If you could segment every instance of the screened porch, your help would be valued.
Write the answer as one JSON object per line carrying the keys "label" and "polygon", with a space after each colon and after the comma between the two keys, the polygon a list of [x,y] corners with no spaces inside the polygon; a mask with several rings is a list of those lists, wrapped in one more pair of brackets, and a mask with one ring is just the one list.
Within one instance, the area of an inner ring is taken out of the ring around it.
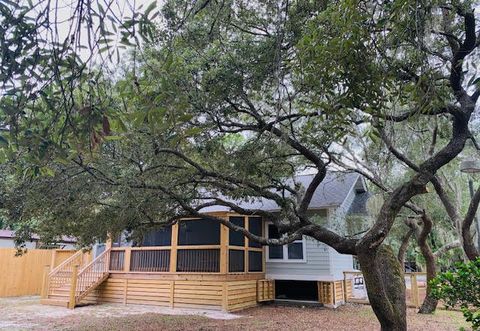
{"label": "screened porch", "polygon": [[[264,249],[260,244],[250,241],[239,232],[231,231],[217,220],[206,216],[202,218],[183,219],[170,227],[150,232],[144,236],[143,241],[134,247],[128,246],[123,247],[117,243],[110,243],[111,249],[109,267],[109,272],[117,274],[125,273],[172,274],[202,274],[235,275],[260,274],[264,273],[265,267]],[[246,229],[256,235],[263,236],[264,228],[261,217],[225,214],[220,217],[226,217],[233,223]]]}

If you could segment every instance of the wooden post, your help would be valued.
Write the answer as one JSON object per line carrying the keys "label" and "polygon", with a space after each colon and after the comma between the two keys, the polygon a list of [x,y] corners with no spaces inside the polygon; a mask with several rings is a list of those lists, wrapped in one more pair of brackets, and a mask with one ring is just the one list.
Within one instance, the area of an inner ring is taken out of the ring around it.
{"label": "wooden post", "polygon": [[[245,238],[244,243],[244,271],[246,274],[249,270],[249,240],[247,237],[243,237]],[[246,215],[244,218],[244,227],[246,231],[249,231],[249,219]]]}
{"label": "wooden post", "polygon": [[228,271],[228,229],[225,225],[221,224],[220,227],[220,258],[220,273],[225,275]]}
{"label": "wooden post", "polygon": [[169,270],[171,273],[175,273],[177,269],[177,254],[178,236],[179,226],[178,222],[173,225],[172,226],[171,249],[170,258],[170,265]]}
{"label": "wooden post", "polygon": [[170,307],[173,308],[174,308],[174,295],[175,285],[175,281],[171,281],[170,286]]}
{"label": "wooden post", "polygon": [[331,283],[330,283],[332,287],[332,304],[335,305],[336,305],[336,283],[335,281]]}
{"label": "wooden post", "polygon": [[73,265],[72,267],[72,271],[70,287],[69,303],[68,306],[70,309],[74,309],[75,307],[75,297],[76,293],[77,277],[78,265]]}
{"label": "wooden post", "polygon": [[223,284],[222,299],[222,307],[224,311],[228,311],[228,282],[225,281]]}
{"label": "wooden post", "polygon": [[48,297],[49,285],[49,280],[50,266],[48,265],[47,264],[44,268],[44,270],[42,284],[41,298],[46,298]]}
{"label": "wooden post", "polygon": [[125,272],[129,272],[130,271],[131,255],[131,247],[127,247],[125,248],[124,261],[124,270]]}
{"label": "wooden post", "polygon": [[50,265],[53,270],[56,266],[56,262],[55,264],[56,260],[57,250],[55,249],[53,250],[52,251],[51,261]]}
{"label": "wooden post", "polygon": [[112,238],[111,233],[108,233],[106,243],[106,249],[108,249],[112,248]]}
{"label": "wooden post", "polygon": [[419,295],[417,278],[416,274],[412,273],[411,276],[411,287],[412,297],[413,303],[416,308],[419,308]]}

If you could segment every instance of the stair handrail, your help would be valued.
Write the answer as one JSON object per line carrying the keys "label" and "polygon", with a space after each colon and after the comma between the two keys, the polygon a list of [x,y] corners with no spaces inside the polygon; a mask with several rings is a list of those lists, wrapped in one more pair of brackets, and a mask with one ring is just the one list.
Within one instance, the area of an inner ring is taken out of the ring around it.
{"label": "stair handrail", "polygon": [[[105,279],[105,277],[109,275],[110,257],[111,248],[109,248],[103,252],[79,271],[76,278],[75,299],[75,304],[79,302],[83,297],[87,295],[90,289],[100,281]],[[88,274],[100,261],[103,266],[100,270],[93,270],[93,275],[90,275],[90,278],[86,278]]]}
{"label": "stair handrail", "polygon": [[78,250],[75,254],[72,255],[49,272],[48,276],[52,276],[57,273],[61,270],[67,265],[76,259],[80,256],[83,255],[83,251],[82,250]]}
{"label": "stair handrail", "polygon": [[86,269],[92,265],[101,258],[108,253],[110,253],[112,249],[110,248],[108,248],[100,254],[90,262],[83,267],[78,273],[78,275],[82,274]]}

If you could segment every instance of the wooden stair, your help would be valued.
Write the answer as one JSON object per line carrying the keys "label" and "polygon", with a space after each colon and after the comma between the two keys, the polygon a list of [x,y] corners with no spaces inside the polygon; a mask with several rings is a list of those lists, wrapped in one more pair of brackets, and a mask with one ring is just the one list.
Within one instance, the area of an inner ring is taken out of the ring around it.
{"label": "wooden stair", "polygon": [[64,262],[47,275],[44,293],[40,302],[41,304],[65,307],[72,309],[81,304],[81,301],[85,298],[109,277],[110,248],[92,261],[79,269],[77,264],[78,260],[78,252]]}

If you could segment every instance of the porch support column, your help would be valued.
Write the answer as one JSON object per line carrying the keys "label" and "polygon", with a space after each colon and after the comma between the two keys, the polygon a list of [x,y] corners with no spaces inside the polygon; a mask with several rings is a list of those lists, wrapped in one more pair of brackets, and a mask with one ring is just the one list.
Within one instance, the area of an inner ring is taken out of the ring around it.
{"label": "porch support column", "polygon": [[171,273],[175,273],[177,270],[177,255],[178,235],[178,226],[179,228],[178,222],[171,226],[172,227],[171,236],[172,234],[171,241],[170,264],[169,270]]}
{"label": "porch support column", "polygon": [[220,241],[220,273],[225,275],[228,271],[228,247],[229,229],[225,225],[221,224]]}

